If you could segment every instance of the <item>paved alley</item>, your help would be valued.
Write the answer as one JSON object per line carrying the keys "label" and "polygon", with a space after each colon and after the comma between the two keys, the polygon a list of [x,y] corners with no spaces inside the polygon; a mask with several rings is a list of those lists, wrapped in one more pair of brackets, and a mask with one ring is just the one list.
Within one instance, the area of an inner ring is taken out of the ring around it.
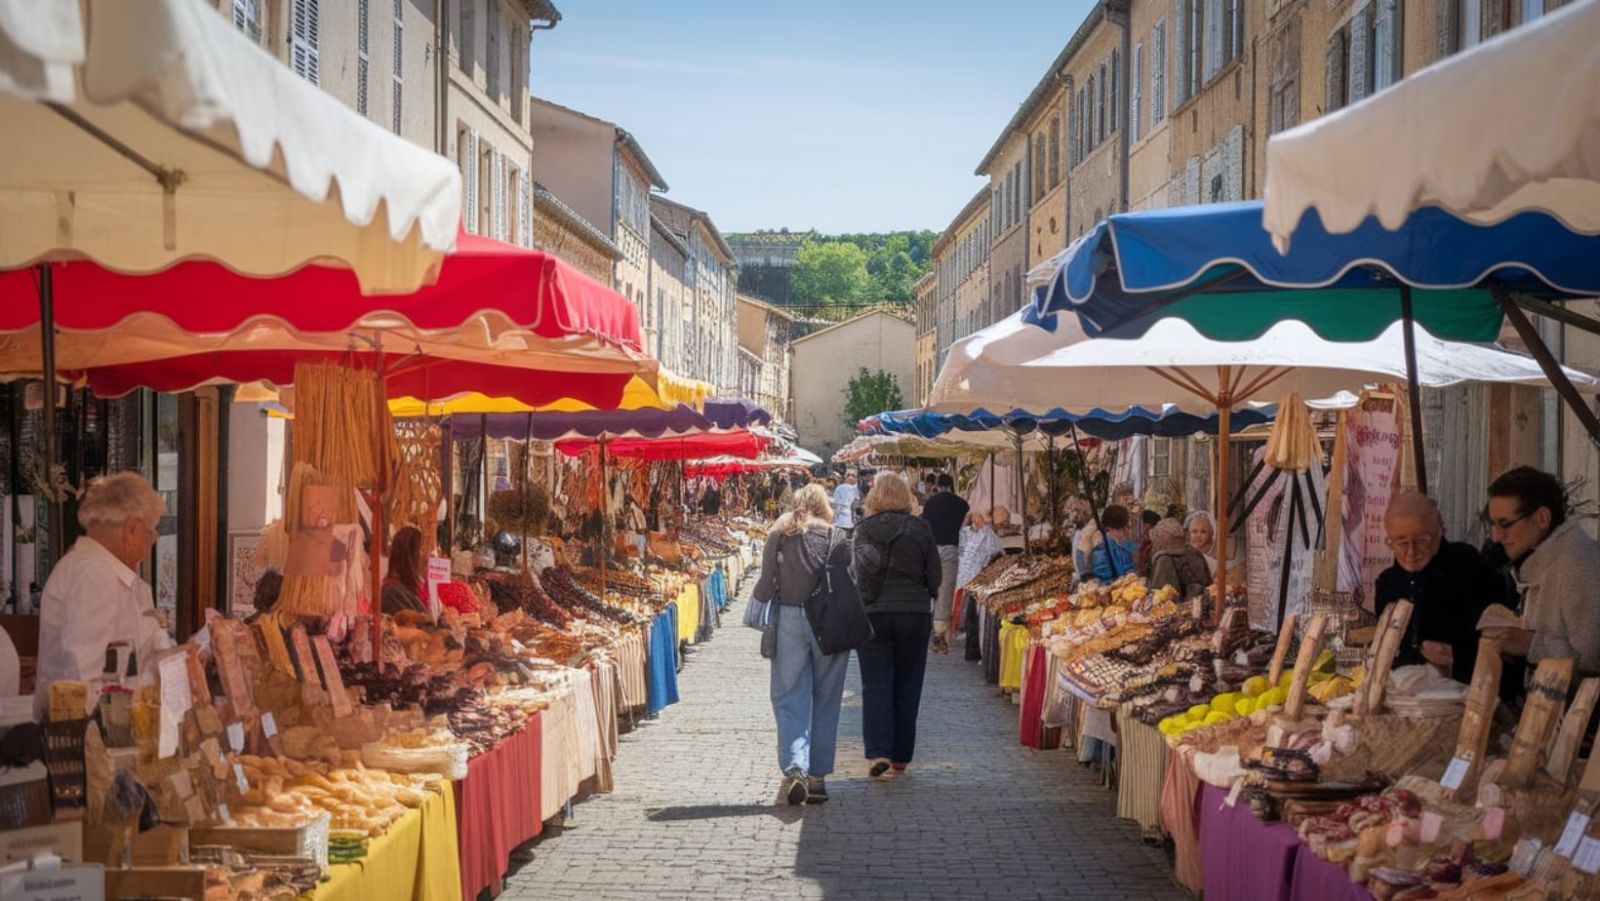
{"label": "paved alley", "polygon": [[861,750],[859,681],[852,662],[840,732],[839,772],[829,779],[830,803],[802,808],[777,806],[776,738],[767,693],[767,663],[758,655],[758,634],[739,625],[740,600],[713,639],[693,650],[679,679],[683,701],[622,738],[615,772],[617,791],[576,805],[577,828],[550,833],[531,847],[531,859],[513,866],[504,897],[534,899],[678,898],[717,899],[817,898],[834,899],[1005,898],[1182,898],[1161,851],[1140,844],[1136,825],[1113,818],[1114,798],[1067,753],[1029,751],[1016,743],[1016,711],[957,653],[931,658],[920,719],[918,752],[910,774],[884,784],[868,780]]}

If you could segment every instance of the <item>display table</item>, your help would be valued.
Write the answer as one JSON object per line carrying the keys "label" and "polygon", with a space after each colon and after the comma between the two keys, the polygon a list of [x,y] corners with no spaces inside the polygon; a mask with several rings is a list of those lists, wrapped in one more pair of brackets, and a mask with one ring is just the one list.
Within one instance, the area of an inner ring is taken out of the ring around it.
{"label": "display table", "polygon": [[314,897],[319,901],[397,901],[410,898],[420,901],[456,897],[463,885],[457,833],[456,806],[453,791],[429,792],[421,807],[407,812],[383,835],[371,840],[366,858],[351,863],[331,865],[329,878],[318,887]]}
{"label": "display table", "polygon": [[508,867],[512,850],[540,834],[542,827],[541,813],[542,763],[542,714],[533,715],[522,730],[469,761],[467,778],[453,784],[460,855],[459,889],[463,898],[474,899],[482,889],[494,886]]}
{"label": "display table", "polygon": [[1328,862],[1317,857],[1303,842],[1298,846],[1294,867],[1292,888],[1289,897],[1294,901],[1372,901],[1373,896],[1364,886],[1355,884],[1350,880],[1345,866]]}
{"label": "display table", "polygon": [[1159,810],[1169,748],[1158,729],[1143,722],[1128,713],[1129,705],[1124,704],[1117,712],[1116,720],[1121,756],[1119,766],[1117,816],[1137,821],[1146,836],[1160,833]]}
{"label": "display table", "polygon": [[1303,846],[1294,829],[1283,822],[1266,823],[1256,818],[1244,802],[1228,808],[1224,803],[1228,792],[1215,786],[1201,785],[1198,804],[1198,834],[1204,869],[1204,897],[1209,901],[1286,901],[1290,898],[1297,854]]}

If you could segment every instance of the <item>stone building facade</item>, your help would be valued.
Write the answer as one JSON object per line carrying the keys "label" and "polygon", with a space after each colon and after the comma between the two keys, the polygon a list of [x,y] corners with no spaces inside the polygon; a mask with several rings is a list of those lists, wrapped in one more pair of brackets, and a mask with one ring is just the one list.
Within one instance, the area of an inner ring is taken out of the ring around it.
{"label": "stone building facade", "polygon": [[709,382],[730,393],[736,391],[738,378],[735,298],[737,279],[736,263],[732,252],[706,212],[654,195],[650,200],[652,214],[666,230],[676,236],[684,251],[683,304],[680,312],[666,311],[661,319],[675,319],[683,324],[678,347],[669,349],[666,354],[682,359],[682,365],[674,368],[682,374]]}
{"label": "stone building facade", "polygon": [[535,247],[562,258],[602,284],[610,286],[615,265],[622,257],[621,251],[610,237],[590,223],[540,183],[533,182],[534,200],[533,241]]}
{"label": "stone building facade", "polygon": [[794,332],[794,316],[778,306],[741,294],[736,297],[738,340],[740,358],[747,370],[743,375],[749,381],[741,383],[741,394],[766,409],[776,417],[787,421],[790,416],[791,345]]}
{"label": "stone building facade", "polygon": [[826,459],[854,436],[854,423],[847,422],[843,412],[848,384],[864,368],[871,372],[882,371],[892,375],[905,396],[915,379],[915,325],[904,317],[882,310],[872,310],[797,339],[792,344],[792,369],[797,377],[791,379],[791,423],[798,433],[799,443]]}
{"label": "stone building facade", "polygon": [[926,404],[938,371],[938,336],[937,327],[938,267],[931,267],[913,285],[917,345],[916,356],[916,388],[912,400],[917,407]]}

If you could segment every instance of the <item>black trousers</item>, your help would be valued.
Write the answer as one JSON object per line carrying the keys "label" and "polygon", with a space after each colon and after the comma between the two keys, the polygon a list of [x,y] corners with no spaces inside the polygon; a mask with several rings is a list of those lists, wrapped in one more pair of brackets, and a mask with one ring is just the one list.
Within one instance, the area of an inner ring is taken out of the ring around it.
{"label": "black trousers", "polygon": [[932,629],[931,612],[870,614],[874,637],[856,650],[861,673],[863,706],[863,737],[867,759],[886,758],[895,763],[911,763],[915,747],[917,719]]}
{"label": "black trousers", "polygon": [[982,659],[981,645],[982,637],[979,628],[978,604],[971,598],[965,598],[963,605],[963,628],[965,632],[965,659],[969,661],[977,661]]}

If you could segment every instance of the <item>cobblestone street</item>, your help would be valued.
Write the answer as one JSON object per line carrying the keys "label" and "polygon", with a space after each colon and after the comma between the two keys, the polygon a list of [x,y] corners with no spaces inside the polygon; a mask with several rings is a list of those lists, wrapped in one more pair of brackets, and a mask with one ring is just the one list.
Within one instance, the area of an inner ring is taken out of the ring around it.
{"label": "cobblestone street", "polygon": [[743,592],[713,639],[693,650],[679,679],[683,701],[622,738],[615,771],[617,791],[575,805],[576,828],[546,833],[507,880],[505,898],[738,898],[916,899],[921,898],[1182,898],[1160,850],[1140,844],[1136,825],[1112,817],[1113,799],[1068,753],[1029,751],[1016,743],[1016,711],[957,653],[930,659],[919,727],[919,751],[909,774],[884,784],[870,781],[861,754],[859,681],[852,662],[841,725],[838,771],[829,781],[830,803],[802,808],[776,806],[775,732],[767,694],[767,663],[758,655],[758,633],[738,625]]}

